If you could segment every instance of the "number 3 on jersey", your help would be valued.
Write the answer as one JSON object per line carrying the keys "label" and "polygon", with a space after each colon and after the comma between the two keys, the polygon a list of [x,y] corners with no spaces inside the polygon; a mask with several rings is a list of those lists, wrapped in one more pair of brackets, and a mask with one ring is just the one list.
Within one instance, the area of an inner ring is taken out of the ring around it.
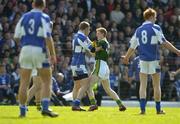
{"label": "number 3 on jersey", "polygon": [[35,20],[34,19],[30,19],[28,23],[29,24],[28,29],[28,33],[32,35],[34,32],[35,24]]}

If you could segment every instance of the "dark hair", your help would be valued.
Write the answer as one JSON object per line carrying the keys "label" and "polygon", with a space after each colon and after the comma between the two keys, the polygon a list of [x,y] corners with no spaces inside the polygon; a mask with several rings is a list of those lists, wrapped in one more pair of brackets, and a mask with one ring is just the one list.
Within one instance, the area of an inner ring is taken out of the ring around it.
{"label": "dark hair", "polygon": [[44,7],[45,5],[45,0],[33,0],[33,2],[36,8],[37,7]]}
{"label": "dark hair", "polygon": [[82,30],[86,29],[86,28],[90,27],[90,24],[88,22],[84,21],[82,21],[79,26],[79,29]]}

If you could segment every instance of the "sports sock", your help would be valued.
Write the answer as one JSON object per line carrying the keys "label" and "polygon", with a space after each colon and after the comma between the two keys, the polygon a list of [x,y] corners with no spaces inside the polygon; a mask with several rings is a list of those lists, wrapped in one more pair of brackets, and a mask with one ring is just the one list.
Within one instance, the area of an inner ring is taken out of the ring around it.
{"label": "sports sock", "polygon": [[73,105],[76,106],[80,106],[80,100],[79,99],[76,99],[73,101]]}
{"label": "sports sock", "polygon": [[119,106],[123,105],[122,104],[122,101],[119,99],[117,99],[116,102],[118,105]]}
{"label": "sports sock", "polygon": [[49,104],[49,100],[50,102],[49,98],[43,98],[42,101],[42,110],[48,110]]}
{"label": "sports sock", "polygon": [[90,104],[92,105],[96,105],[96,100],[93,98],[90,99]]}
{"label": "sports sock", "polygon": [[141,99],[140,100],[140,105],[141,111],[145,111],[146,101],[147,100],[143,98]]}
{"label": "sports sock", "polygon": [[161,109],[161,106],[160,101],[156,101],[156,110],[158,113]]}
{"label": "sports sock", "polygon": [[26,113],[27,109],[26,105],[20,105],[19,109],[20,107],[20,116],[26,116]]}

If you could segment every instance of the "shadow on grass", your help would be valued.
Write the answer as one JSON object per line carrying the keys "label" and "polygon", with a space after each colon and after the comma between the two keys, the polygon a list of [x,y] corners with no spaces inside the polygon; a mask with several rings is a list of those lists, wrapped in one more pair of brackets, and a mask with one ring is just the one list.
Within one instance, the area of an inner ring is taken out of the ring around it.
{"label": "shadow on grass", "polygon": [[12,120],[16,119],[17,121],[17,119],[22,120],[26,119],[25,120],[35,119],[39,120],[37,119],[42,119],[43,117],[44,116],[40,117],[27,117],[21,118],[17,116],[2,116],[1,118],[0,116],[0,121],[1,119],[4,120],[2,119],[6,120],[7,119]]}

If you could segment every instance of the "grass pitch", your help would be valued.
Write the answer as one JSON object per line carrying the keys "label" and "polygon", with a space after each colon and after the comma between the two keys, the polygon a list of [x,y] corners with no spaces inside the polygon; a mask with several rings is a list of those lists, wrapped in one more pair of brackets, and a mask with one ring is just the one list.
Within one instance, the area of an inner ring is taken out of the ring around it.
{"label": "grass pitch", "polygon": [[[18,106],[0,106],[0,124],[180,124],[180,108],[163,108],[164,111],[165,109],[166,115],[156,115],[155,108],[147,108],[147,112],[146,115],[139,115],[139,108],[131,107],[127,108],[127,111],[123,112],[119,112],[117,107],[99,107],[99,110],[92,112],[87,112],[89,111],[83,112],[75,112],[71,111],[71,107],[51,107],[52,109],[60,114],[59,117],[55,118],[45,117],[41,116],[40,112],[36,111],[36,107],[30,106],[28,108],[29,110],[26,118],[18,118],[19,110]],[[88,109],[87,107],[84,108]]]}

